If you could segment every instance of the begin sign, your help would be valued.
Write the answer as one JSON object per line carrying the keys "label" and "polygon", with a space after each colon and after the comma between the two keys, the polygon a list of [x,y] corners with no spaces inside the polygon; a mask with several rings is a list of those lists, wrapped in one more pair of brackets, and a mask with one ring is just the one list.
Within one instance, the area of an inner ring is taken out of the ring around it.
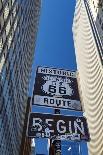
{"label": "begin sign", "polygon": [[28,137],[32,137],[37,138],[42,137],[46,138],[59,139],[79,140],[83,140],[88,141],[89,139],[88,127],[87,126],[86,119],[83,117],[69,116],[57,115],[45,114],[35,113],[31,113],[29,118],[28,131]]}

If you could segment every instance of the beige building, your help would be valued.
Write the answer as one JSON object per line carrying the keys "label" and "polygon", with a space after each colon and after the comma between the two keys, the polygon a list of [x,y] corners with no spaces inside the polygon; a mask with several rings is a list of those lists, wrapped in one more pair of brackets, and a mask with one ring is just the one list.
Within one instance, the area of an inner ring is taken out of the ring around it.
{"label": "beige building", "polygon": [[78,72],[78,78],[80,91],[84,113],[87,119],[90,135],[91,140],[88,143],[88,149],[89,155],[103,155],[103,43],[103,3],[102,1],[94,0],[77,0],[76,3],[74,18],[73,25],[73,32],[75,49],[76,57]]}

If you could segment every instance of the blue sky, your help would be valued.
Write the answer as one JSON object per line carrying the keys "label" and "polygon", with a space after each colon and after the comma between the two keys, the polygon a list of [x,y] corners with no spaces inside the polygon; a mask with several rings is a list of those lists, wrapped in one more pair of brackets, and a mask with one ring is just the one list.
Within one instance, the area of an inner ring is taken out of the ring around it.
{"label": "blue sky", "polygon": [[76,70],[76,66],[74,50],[72,35],[72,25],[73,15],[75,0],[66,0],[43,0],[42,4],[42,8],[40,21],[39,30],[37,41],[37,44],[35,54],[35,64],[38,65],[50,66],[63,68],[66,69],[71,69]]}
{"label": "blue sky", "polygon": [[[76,62],[74,48],[73,40],[72,35],[72,25],[74,12],[75,4],[75,0],[42,0],[42,6],[40,20],[39,29],[37,39],[37,43],[35,51],[35,56],[34,60],[32,76],[31,85],[29,93],[30,96],[32,94],[33,84],[35,75],[36,67],[39,66],[46,66],[50,67],[67,69],[72,70],[76,70]],[[51,113],[53,113],[53,109],[51,108],[46,108],[33,107],[32,110],[33,112],[37,111],[39,112],[43,112],[47,111]],[[67,114],[79,115],[79,113],[65,111],[61,110],[61,113],[64,114],[64,113]],[[85,143],[80,144],[85,146],[82,147],[83,151],[82,150],[83,154],[81,155],[87,155],[87,151],[85,145]],[[66,142],[64,148],[63,146],[62,151],[65,147],[66,150],[69,144],[69,143]],[[66,155],[67,153],[64,149],[64,154],[62,155]],[[36,147],[37,149],[39,148],[37,147]]]}

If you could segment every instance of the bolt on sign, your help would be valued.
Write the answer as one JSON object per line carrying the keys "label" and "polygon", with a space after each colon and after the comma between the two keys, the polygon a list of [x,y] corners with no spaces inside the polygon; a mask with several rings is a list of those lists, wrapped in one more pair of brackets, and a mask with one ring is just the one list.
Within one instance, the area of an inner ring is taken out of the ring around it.
{"label": "bolt on sign", "polygon": [[69,140],[78,141],[82,140],[89,141],[89,136],[88,129],[86,121],[87,120],[83,117],[70,116],[58,115],[44,114],[38,113],[30,113],[30,115],[28,123],[28,129],[27,133],[28,137],[41,138],[39,137],[50,138],[56,140]]}
{"label": "bolt on sign", "polygon": [[77,80],[76,76],[76,72],[67,70],[59,69],[44,67],[38,67],[37,69],[35,81],[34,89],[33,93],[32,104],[36,105],[53,107],[58,108],[65,108],[70,110],[74,110],[81,111],[81,107],[79,95],[78,90]]}

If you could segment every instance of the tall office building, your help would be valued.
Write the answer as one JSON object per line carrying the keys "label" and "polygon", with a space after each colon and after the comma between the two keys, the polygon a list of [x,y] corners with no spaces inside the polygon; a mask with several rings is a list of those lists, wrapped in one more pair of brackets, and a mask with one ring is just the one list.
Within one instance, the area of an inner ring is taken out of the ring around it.
{"label": "tall office building", "polygon": [[[22,135],[25,136],[23,133],[24,120],[26,120],[27,104],[28,92],[29,82],[31,71],[32,62],[33,60],[35,43],[37,32],[38,21],[40,13],[40,6],[41,1],[39,0],[0,0],[0,155],[22,155],[22,153],[20,149],[21,148],[21,143],[23,142],[23,138]],[[25,147],[26,152],[25,155],[27,154],[27,151]]]}
{"label": "tall office building", "polygon": [[84,114],[86,116],[88,124],[90,135],[91,140],[88,144],[89,155],[103,155],[103,1],[95,0],[77,0],[76,3],[74,18],[73,27],[73,31],[75,48],[77,64],[78,72],[78,80],[81,97]]}

